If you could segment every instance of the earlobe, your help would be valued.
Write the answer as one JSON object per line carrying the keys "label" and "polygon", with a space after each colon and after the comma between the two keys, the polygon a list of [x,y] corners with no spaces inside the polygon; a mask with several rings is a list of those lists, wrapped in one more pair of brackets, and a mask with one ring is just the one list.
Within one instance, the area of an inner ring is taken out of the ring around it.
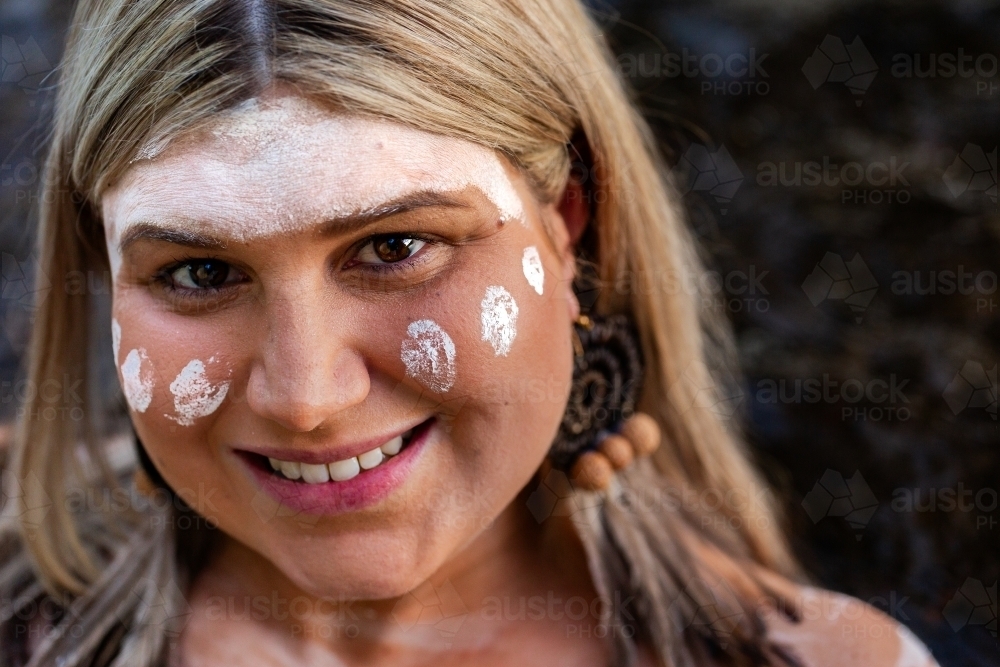
{"label": "earlobe", "polygon": [[567,301],[569,318],[571,322],[577,321],[581,313],[581,310],[579,301],[572,289],[572,284],[570,283],[567,291],[568,291]]}

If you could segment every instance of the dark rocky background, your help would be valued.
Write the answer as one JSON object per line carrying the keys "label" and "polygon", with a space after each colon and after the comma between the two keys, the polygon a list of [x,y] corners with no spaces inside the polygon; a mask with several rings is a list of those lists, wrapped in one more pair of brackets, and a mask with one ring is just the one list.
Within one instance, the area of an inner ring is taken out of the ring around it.
{"label": "dark rocky background", "polygon": [[[685,207],[719,279],[712,304],[727,312],[737,331],[744,376],[742,388],[718,408],[744,422],[756,454],[786,506],[796,550],[819,584],[869,600],[915,630],[945,667],[997,665],[998,485],[1000,478],[997,366],[1000,356],[1000,214],[997,203],[997,145],[1000,138],[1000,4],[983,0],[904,2],[737,0],[595,2],[594,7],[641,106],[657,131],[684,196]],[[31,317],[30,292],[64,287],[33,281],[32,244],[38,167],[50,94],[44,79],[59,59],[69,6],[60,0],[1,0],[0,5],[3,68],[0,92],[0,246],[3,272],[0,343],[1,419],[16,416],[18,370]]]}

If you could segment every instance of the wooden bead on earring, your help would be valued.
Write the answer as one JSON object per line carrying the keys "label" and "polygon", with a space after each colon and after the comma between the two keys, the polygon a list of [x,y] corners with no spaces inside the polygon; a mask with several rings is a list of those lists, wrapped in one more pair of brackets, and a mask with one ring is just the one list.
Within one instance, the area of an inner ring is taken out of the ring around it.
{"label": "wooden bead on earring", "polygon": [[634,451],[633,446],[625,437],[616,434],[612,434],[603,439],[597,449],[609,460],[614,469],[619,470],[628,466],[634,458]]}
{"label": "wooden bead on earring", "polygon": [[637,456],[645,456],[651,454],[660,446],[661,434],[659,426],[654,418],[647,414],[641,412],[637,412],[628,419],[622,428],[621,433],[633,446]]}
{"label": "wooden bead on earring", "polygon": [[582,454],[572,466],[571,475],[574,485],[579,488],[586,490],[595,491],[607,489],[614,474],[614,468],[606,456],[599,452],[591,450]]}

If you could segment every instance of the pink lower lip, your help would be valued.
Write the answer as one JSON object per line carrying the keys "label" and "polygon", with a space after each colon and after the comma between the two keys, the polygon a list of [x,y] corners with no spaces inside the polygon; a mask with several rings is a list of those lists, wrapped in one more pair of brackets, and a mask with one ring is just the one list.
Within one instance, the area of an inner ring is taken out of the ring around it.
{"label": "pink lower lip", "polygon": [[237,451],[238,456],[263,491],[279,503],[299,513],[319,515],[332,515],[359,510],[377,503],[390,495],[404,483],[424,447],[429,441],[436,429],[436,422],[432,424],[411,441],[400,453],[370,470],[364,470],[357,476],[347,481],[312,484],[290,480],[260,469]]}

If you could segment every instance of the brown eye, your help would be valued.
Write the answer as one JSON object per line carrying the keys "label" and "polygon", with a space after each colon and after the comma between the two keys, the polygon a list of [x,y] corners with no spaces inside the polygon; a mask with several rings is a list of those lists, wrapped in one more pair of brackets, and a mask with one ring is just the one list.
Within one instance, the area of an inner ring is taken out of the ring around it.
{"label": "brown eye", "polygon": [[410,257],[426,244],[424,240],[397,234],[392,235],[383,235],[374,238],[358,252],[358,261],[375,264],[386,264],[400,262]]}
{"label": "brown eye", "polygon": [[188,289],[210,289],[219,287],[231,281],[237,271],[227,263],[216,260],[194,260],[179,266],[169,274],[175,285]]}

